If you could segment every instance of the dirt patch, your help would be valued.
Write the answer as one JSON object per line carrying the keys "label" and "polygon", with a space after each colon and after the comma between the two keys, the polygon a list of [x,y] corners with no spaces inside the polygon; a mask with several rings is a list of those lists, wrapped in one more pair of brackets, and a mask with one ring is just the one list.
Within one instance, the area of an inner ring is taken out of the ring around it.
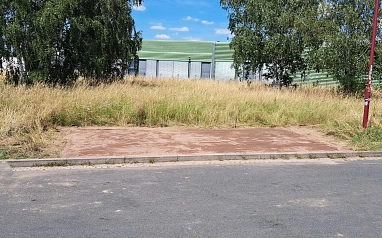
{"label": "dirt patch", "polygon": [[160,128],[144,128],[86,127],[84,128],[64,128],[60,129],[65,133],[65,141],[67,142],[61,154],[62,157],[83,157],[106,156],[155,156],[213,154],[234,153],[257,153],[308,152],[325,152],[348,151],[351,149],[345,147],[345,143],[337,141],[313,128],[302,128],[298,127],[292,128],[252,128],[230,129],[207,129],[182,127]]}

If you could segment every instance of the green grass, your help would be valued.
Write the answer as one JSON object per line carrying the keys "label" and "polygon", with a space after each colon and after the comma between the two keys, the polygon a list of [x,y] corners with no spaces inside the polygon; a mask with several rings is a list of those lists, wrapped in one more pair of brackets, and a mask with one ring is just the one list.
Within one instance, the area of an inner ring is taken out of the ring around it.
{"label": "green grass", "polygon": [[0,160],[4,160],[8,159],[10,155],[8,150],[4,149],[0,149]]}
{"label": "green grass", "polygon": [[0,149],[0,160],[13,159],[19,159],[34,158],[39,157],[39,153],[34,152],[29,150],[27,150],[20,148],[13,148],[10,146],[5,146],[5,147]]}
{"label": "green grass", "polygon": [[377,126],[372,126],[365,130],[360,131],[356,132],[356,135],[352,138],[352,142],[354,146],[355,146],[361,150],[381,150],[382,146],[382,128]]}

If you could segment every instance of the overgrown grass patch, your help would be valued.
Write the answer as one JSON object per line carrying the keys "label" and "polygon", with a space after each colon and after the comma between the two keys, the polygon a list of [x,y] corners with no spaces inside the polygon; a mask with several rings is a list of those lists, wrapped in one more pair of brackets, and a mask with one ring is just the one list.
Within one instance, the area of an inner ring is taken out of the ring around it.
{"label": "overgrown grass patch", "polygon": [[146,127],[187,126],[210,128],[313,126],[332,136],[346,140],[357,149],[368,150],[382,150],[382,118],[381,91],[374,91],[373,96],[369,129],[365,130],[361,127],[364,99],[351,96],[345,96],[337,92],[335,88],[325,88],[304,86],[297,89],[276,89],[257,84],[249,85],[231,81],[195,80],[182,80],[174,79],[166,80],[141,78],[128,78],[121,82],[96,86],[91,86],[81,83],[71,87],[53,88],[43,85],[36,85],[32,87],[21,86],[17,87],[0,83],[0,158],[4,159],[36,156],[41,157],[49,156],[50,152],[46,152],[47,142],[52,140],[52,131],[59,126],[142,126]]}
{"label": "overgrown grass patch", "polygon": [[356,132],[356,134],[352,139],[352,143],[360,150],[381,150],[382,146],[382,127],[378,126],[373,126],[364,130]]}
{"label": "overgrown grass patch", "polygon": [[7,146],[0,149],[0,160],[13,159],[19,159],[34,158],[38,157],[39,153],[34,152],[27,149],[20,148],[10,147]]}

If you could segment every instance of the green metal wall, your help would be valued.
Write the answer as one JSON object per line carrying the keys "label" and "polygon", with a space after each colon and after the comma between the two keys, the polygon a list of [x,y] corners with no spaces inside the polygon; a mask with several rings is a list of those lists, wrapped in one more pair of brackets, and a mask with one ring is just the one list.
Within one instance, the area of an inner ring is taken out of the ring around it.
{"label": "green metal wall", "polygon": [[143,40],[142,47],[141,51],[137,52],[140,59],[151,60],[163,60],[184,61],[188,61],[190,56],[191,61],[206,62],[211,62],[212,60],[213,42],[191,41],[170,41],[148,40]]}
{"label": "green metal wall", "polygon": [[230,49],[229,44],[228,42],[218,42],[216,43],[215,60],[217,62],[232,62],[233,60],[233,50]]}

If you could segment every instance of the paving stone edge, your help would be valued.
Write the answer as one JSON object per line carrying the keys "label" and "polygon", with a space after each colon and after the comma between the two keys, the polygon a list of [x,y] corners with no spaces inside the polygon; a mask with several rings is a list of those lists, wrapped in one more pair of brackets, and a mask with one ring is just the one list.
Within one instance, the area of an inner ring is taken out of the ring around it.
{"label": "paving stone edge", "polygon": [[114,156],[98,157],[76,158],[60,158],[38,159],[27,159],[5,160],[1,163],[6,163],[11,167],[27,167],[50,166],[61,166],[84,165],[115,164],[138,163],[170,162],[183,161],[201,161],[224,160],[250,160],[283,159],[317,159],[321,158],[340,159],[353,158],[357,157],[361,158],[378,157],[382,157],[382,151],[359,151],[351,152],[348,151],[344,152],[306,152],[300,153],[296,152],[276,153],[260,153],[238,154],[234,153],[230,154],[182,155],[156,156]]}

